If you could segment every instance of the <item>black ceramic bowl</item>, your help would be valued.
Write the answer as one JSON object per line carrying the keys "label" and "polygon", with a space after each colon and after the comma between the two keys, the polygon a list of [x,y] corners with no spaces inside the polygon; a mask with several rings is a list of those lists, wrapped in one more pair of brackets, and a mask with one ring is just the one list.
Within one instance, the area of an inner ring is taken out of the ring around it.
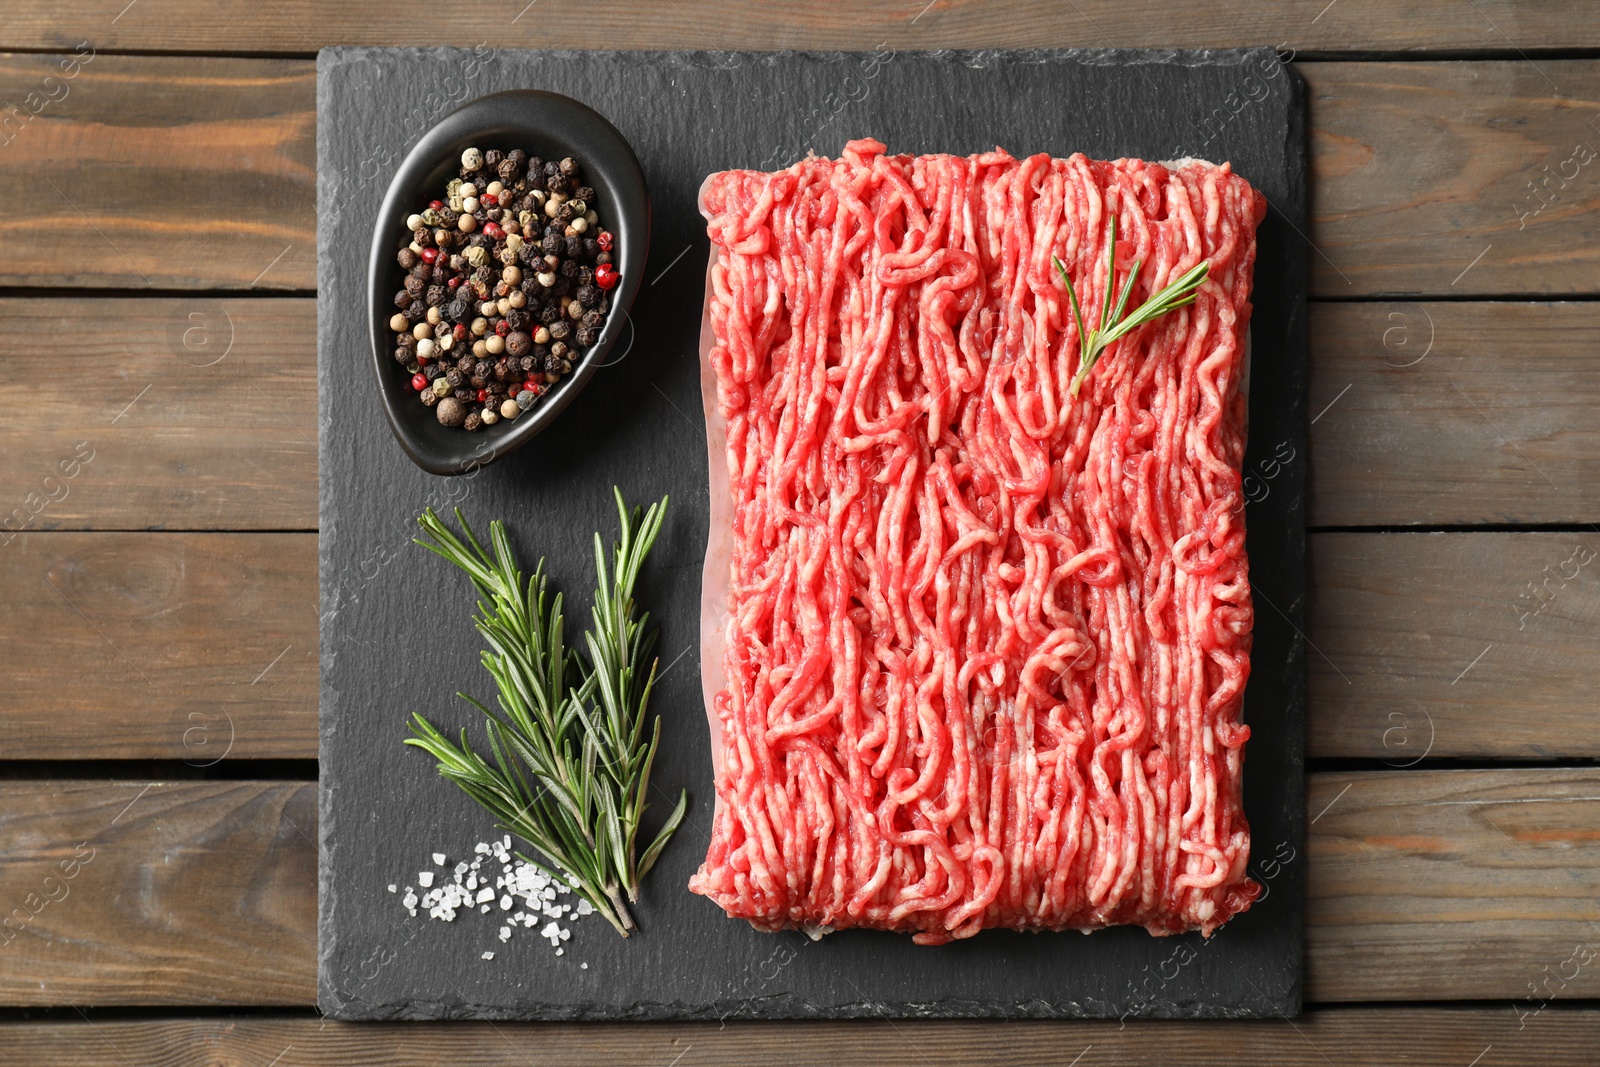
{"label": "black ceramic bowl", "polygon": [[[546,428],[586,385],[618,338],[631,329],[627,315],[639,288],[649,243],[650,207],[644,176],[632,149],[611,123],[587,106],[559,94],[529,90],[497,93],[473,101],[447,116],[424,135],[398,168],[380,208],[370,252],[368,295],[373,364],[389,425],[404,452],[423,469],[439,475],[459,474],[483,466],[522,445]],[[598,340],[529,412],[475,432],[442,426],[410,387],[409,376],[393,357],[393,296],[403,285],[405,273],[395,261],[406,217],[442,195],[446,184],[459,171],[461,152],[468,147],[518,149],[550,160],[571,156],[579,161],[585,182],[596,190],[601,225],[616,237],[612,253],[620,278]]]}

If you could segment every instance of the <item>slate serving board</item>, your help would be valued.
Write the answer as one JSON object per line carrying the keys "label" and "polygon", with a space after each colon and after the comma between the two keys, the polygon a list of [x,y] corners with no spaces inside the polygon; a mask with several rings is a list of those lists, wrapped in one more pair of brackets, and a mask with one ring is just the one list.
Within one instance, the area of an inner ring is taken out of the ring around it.
{"label": "slate serving board", "polygon": [[[1301,1002],[1302,795],[1305,308],[1303,87],[1270,49],[1222,52],[582,53],[340,48],[321,52],[318,83],[321,663],[319,1006],[335,1018],[650,1018],[998,1016],[1249,1016],[1297,1013]],[[1212,938],[1153,938],[1138,928],[1035,936],[993,931],[940,948],[917,947],[906,937],[850,930],[813,943],[800,933],[759,934],[683,887],[705,853],[713,795],[709,742],[698,678],[699,579],[707,530],[706,457],[696,362],[707,242],[695,197],[704,175],[721,168],[782,166],[809,150],[836,155],[850,137],[879,137],[893,152],[1036,153],[1228,159],[1271,200],[1256,271],[1247,516],[1256,612],[1245,800],[1255,839],[1252,869],[1267,897]],[[554,426],[520,451],[472,475],[447,480],[417,470],[390,437],[370,377],[363,299],[369,233],[391,169],[431,123],[467,99],[509,88],[546,88],[576,97],[609,117],[636,148],[652,192],[655,219],[645,285],[632,314],[634,335]],[[409,542],[421,508],[459,505],[476,522],[506,518],[526,565],[543,554],[575,617],[587,617],[593,532],[614,530],[613,483],[634,503],[671,493],[672,504],[640,594],[660,622],[663,676],[652,705],[664,718],[656,814],[684,787],[693,801],[686,824],[655,869],[636,912],[643,932],[625,943],[599,918],[578,921],[562,958],[530,929],[499,943],[500,914],[464,913],[452,924],[409,917],[387,884],[413,885],[435,850],[456,858],[495,831],[468,799],[438,778],[430,758],[401,744],[409,711],[425,711],[447,734],[478,723],[456,690],[487,697],[465,578]]]}

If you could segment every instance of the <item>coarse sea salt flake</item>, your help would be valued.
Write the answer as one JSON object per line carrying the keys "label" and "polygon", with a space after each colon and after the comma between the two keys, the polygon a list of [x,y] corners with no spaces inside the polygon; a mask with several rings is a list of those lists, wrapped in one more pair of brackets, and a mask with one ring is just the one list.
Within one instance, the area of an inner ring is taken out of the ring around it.
{"label": "coarse sea salt flake", "polygon": [[435,853],[431,855],[433,861],[436,866],[444,866],[446,862],[446,855],[443,853]]}
{"label": "coarse sea salt flake", "polygon": [[493,951],[485,951],[482,955],[482,960],[493,960],[495,955]]}
{"label": "coarse sea salt flake", "polygon": [[[495,899],[495,894],[492,888],[485,887],[477,892],[475,899],[475,903],[481,904]],[[472,888],[472,884],[469,880],[468,889]]]}
{"label": "coarse sea salt flake", "polygon": [[391,893],[397,892],[397,885],[392,883],[387,886],[387,891]]}
{"label": "coarse sea salt flake", "polygon": [[432,886],[434,881],[434,873],[430,871],[426,871],[418,873],[418,884],[424,888],[428,888]]}

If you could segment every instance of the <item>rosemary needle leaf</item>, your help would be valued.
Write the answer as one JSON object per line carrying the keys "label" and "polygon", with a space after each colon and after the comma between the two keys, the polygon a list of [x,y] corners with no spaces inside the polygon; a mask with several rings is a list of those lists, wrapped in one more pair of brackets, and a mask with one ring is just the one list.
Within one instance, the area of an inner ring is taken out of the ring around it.
{"label": "rosemary needle leaf", "polygon": [[[635,851],[660,735],[659,717],[647,732],[648,704],[655,680],[655,632],[633,598],[634,586],[663,522],[667,498],[647,509],[629,508],[615,490],[621,530],[608,566],[603,540],[595,538],[597,586],[582,653],[565,644],[562,596],[550,594],[542,562],[524,579],[502,522],[491,523],[487,550],[458,510],[459,536],[430,508],[418,520],[424,535],[416,542],[466,572],[479,596],[474,625],[488,646],[480,659],[497,688],[498,712],[461,693],[483,716],[492,765],[474,751],[464,729],[458,746],[417,713],[405,743],[422,749],[437,759],[439,772],[497,818],[497,825],[525,841],[626,938],[636,927],[626,905],[685,817],[688,795],[684,793],[642,856]],[[517,853],[521,859],[547,869],[545,864]]]}
{"label": "rosemary needle leaf", "polygon": [[1113,310],[1112,295],[1115,279],[1116,217],[1110,217],[1105,285],[1100,322],[1094,330],[1088,330],[1083,320],[1078,296],[1066,268],[1059,258],[1052,254],[1051,261],[1067,291],[1079,339],[1080,355],[1078,368],[1069,386],[1070,395],[1076,398],[1083,382],[1104,351],[1127,334],[1171,311],[1194,303],[1197,291],[1208,275],[1210,263],[1201,261],[1133,311],[1124,313],[1143,263],[1135,260]]}

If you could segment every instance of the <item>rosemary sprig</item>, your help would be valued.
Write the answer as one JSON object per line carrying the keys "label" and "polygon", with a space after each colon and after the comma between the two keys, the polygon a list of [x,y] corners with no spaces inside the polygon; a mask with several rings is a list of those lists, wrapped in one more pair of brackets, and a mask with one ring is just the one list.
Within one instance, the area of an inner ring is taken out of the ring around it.
{"label": "rosemary sprig", "polygon": [[626,903],[637,900],[640,883],[686,815],[685,792],[653,841],[637,856],[636,846],[660,735],[659,717],[647,733],[647,707],[658,661],[651,656],[656,635],[632,598],[635,582],[662,524],[667,498],[645,511],[627,508],[619,490],[614,490],[621,528],[609,571],[600,534],[594,540],[597,583],[590,629],[583,635],[587,656],[565,645],[562,595],[549,598],[543,559],[525,582],[501,522],[490,523],[491,552],[485,550],[457,508],[464,541],[430,508],[418,520],[427,538],[415,541],[468,574],[479,594],[474,626],[489,645],[481,660],[498,687],[499,714],[465,694],[457,694],[482,711],[493,763],[471,749],[465,728],[457,746],[417,713],[407,743],[436,757],[440,772],[496,817],[499,826],[534,846],[625,938],[636,927]]}
{"label": "rosemary sprig", "polygon": [[1091,331],[1086,329],[1073,283],[1061,261],[1052,254],[1052,262],[1067,290],[1080,341],[1080,361],[1069,388],[1070,396],[1077,397],[1083,382],[1104,350],[1130,332],[1173,310],[1193,303],[1198,288],[1208,275],[1209,263],[1202,261],[1153,296],[1124,318],[1124,312],[1143,262],[1134,262],[1114,309],[1111,304],[1115,278],[1116,218],[1113,214],[1110,218],[1104,299],[1097,328]]}

